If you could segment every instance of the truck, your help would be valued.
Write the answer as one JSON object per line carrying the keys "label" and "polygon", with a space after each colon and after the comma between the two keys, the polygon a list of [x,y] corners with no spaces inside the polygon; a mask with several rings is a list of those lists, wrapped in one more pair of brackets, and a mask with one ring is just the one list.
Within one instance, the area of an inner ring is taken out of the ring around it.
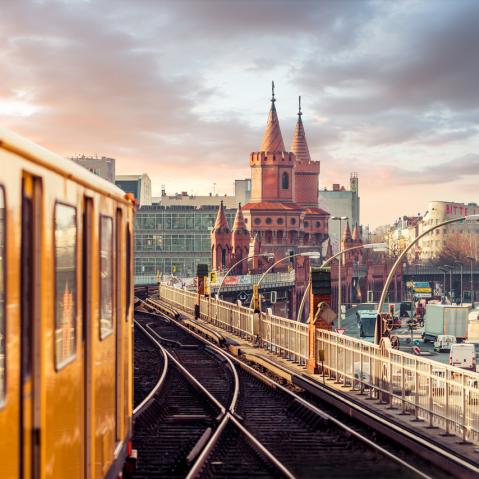
{"label": "truck", "polygon": [[470,306],[463,306],[436,304],[427,304],[424,320],[424,329],[423,338],[425,342],[434,341],[441,335],[452,335],[458,340],[466,340],[468,337],[468,325]]}

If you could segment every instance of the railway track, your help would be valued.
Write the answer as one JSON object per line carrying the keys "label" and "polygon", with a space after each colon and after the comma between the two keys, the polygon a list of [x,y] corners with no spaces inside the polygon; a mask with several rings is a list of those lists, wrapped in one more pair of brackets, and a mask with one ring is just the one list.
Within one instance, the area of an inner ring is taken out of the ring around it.
{"label": "railway track", "polygon": [[[231,358],[214,345],[205,345],[205,340],[175,321],[156,315],[140,313],[136,315],[141,327],[166,349],[168,354],[177,361],[223,406],[225,413],[220,425],[207,441],[205,437],[196,443],[196,449],[203,449],[187,474],[184,468],[182,472],[189,477],[246,477],[254,474],[260,477],[384,477],[393,478],[416,477],[433,477],[409,463],[398,458],[357,431],[341,423],[339,419],[325,413],[251,368]],[[139,449],[140,461],[142,453]]]}

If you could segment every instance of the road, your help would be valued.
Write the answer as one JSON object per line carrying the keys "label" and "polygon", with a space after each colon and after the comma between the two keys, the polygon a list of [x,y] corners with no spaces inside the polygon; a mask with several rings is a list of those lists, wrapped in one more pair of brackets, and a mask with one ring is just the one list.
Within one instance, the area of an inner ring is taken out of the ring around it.
{"label": "road", "polygon": [[[420,349],[422,357],[426,357],[433,360],[447,365],[449,361],[449,352],[441,353],[435,352],[432,343],[424,343],[421,337],[424,328],[418,328],[411,333],[407,327],[403,326],[402,328],[394,329],[392,334],[398,337],[400,341],[400,350],[406,352],[413,353],[413,346],[418,345]],[[345,334],[351,337],[359,338],[359,329],[356,318],[356,309],[352,308],[346,312],[346,318],[342,320],[341,327],[345,329]],[[479,356],[479,345],[476,345],[476,356]],[[373,341],[373,338],[361,338],[363,339]],[[405,319],[403,320],[403,324],[405,325]]]}

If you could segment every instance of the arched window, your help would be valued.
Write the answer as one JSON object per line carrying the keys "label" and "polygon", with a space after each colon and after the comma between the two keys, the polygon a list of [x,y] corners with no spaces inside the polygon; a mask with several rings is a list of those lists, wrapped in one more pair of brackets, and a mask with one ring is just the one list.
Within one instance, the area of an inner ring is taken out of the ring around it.
{"label": "arched window", "polygon": [[282,175],[282,189],[288,189],[289,187],[289,177],[288,173],[284,172]]}

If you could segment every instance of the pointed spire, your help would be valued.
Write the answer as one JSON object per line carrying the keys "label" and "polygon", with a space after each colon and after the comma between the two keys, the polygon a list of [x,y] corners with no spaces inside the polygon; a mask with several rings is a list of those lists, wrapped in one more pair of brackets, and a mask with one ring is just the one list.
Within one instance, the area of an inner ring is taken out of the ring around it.
{"label": "pointed spire", "polygon": [[235,218],[232,232],[244,230],[245,231],[247,230],[242,210],[241,203],[239,203],[237,212]]}
{"label": "pointed spire", "polygon": [[301,96],[299,96],[299,101],[298,120],[295,129],[294,133],[291,147],[291,151],[295,154],[298,160],[307,161],[311,161],[309,150],[306,139],[304,128],[302,121],[301,100]]}
{"label": "pointed spire", "polygon": [[270,112],[269,113],[266,128],[264,133],[260,151],[279,152],[285,151],[285,148],[279,124],[279,122],[275,106],[276,101],[274,91],[274,82],[272,82],[272,95]]}
{"label": "pointed spire", "polygon": [[360,241],[360,237],[358,225],[356,222],[354,229],[353,228],[352,239],[353,241],[358,242]]}
{"label": "pointed spire", "polygon": [[218,211],[213,231],[218,231],[218,233],[221,229],[228,230],[229,230],[229,226],[227,220],[224,210],[223,201],[221,201],[220,207]]}
{"label": "pointed spire", "polygon": [[347,221],[346,229],[344,230],[343,237],[343,242],[350,242],[352,239],[351,231],[350,228],[349,221]]}
{"label": "pointed spire", "polygon": [[333,256],[333,250],[331,240],[329,237],[328,241],[326,255],[327,260]]}

